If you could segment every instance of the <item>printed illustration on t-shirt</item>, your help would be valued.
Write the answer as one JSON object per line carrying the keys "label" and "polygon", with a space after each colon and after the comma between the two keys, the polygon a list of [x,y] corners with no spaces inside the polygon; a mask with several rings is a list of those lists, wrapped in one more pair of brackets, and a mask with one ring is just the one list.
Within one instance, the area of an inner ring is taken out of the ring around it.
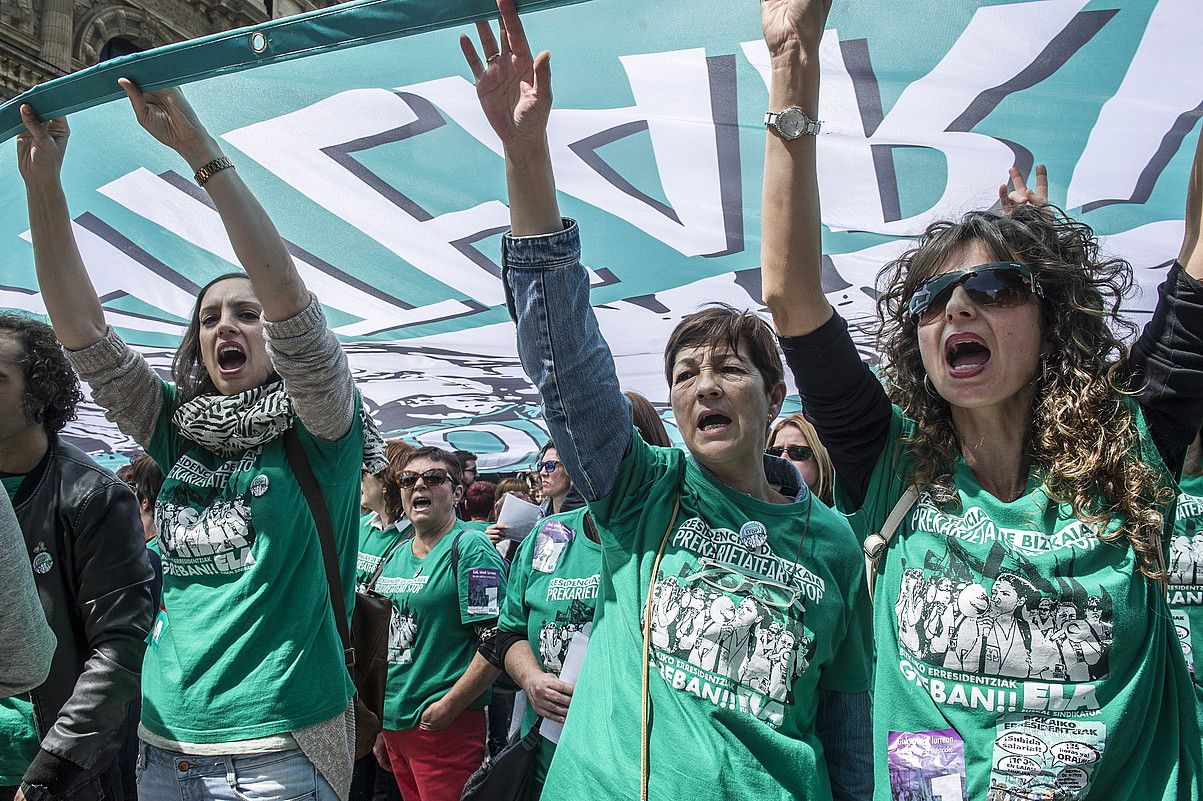
{"label": "printed illustration on t-shirt", "polygon": [[1196,675],[1191,634],[1192,634],[1190,618],[1185,611],[1174,608],[1171,612],[1175,628],[1183,650],[1187,665],[1192,677]]}
{"label": "printed illustration on t-shirt", "polygon": [[393,664],[404,665],[411,664],[413,657],[412,650],[415,642],[417,630],[417,620],[410,610],[407,600],[402,600],[400,604],[393,605],[390,619],[387,660]]}
{"label": "printed illustration on t-shirt", "polygon": [[1177,521],[1170,545],[1168,566],[1170,589],[1170,603],[1180,605],[1203,605],[1203,499],[1183,492],[1178,498]]}
{"label": "printed illustration on t-shirt", "polygon": [[495,616],[499,615],[501,575],[501,571],[494,568],[469,568],[468,573],[468,607],[467,611],[469,615],[486,615]]}
{"label": "printed illustration on t-shirt", "polygon": [[996,728],[987,801],[1030,801],[1035,798],[1051,801],[1076,801],[1087,796],[1094,770],[1102,756],[1106,741],[1106,726],[1102,722],[1055,718],[1034,715],[1012,714],[1001,718]]}
{"label": "printed illustration on t-shirt", "polygon": [[[971,553],[957,536],[944,537],[926,553],[922,564],[905,564],[895,608],[900,645],[923,662],[940,668],[980,675],[1072,682],[1095,680],[1107,675],[1112,635],[1112,599],[1105,589],[1091,594],[1074,577],[1075,552],[1071,549],[1055,563],[1052,579],[1044,577],[1021,548],[1012,547],[1012,537],[995,537],[985,558]],[[963,522],[965,526],[991,524],[988,520]],[[940,514],[945,528],[957,519]],[[972,508],[966,518],[979,511]]]}
{"label": "printed illustration on t-shirt", "polygon": [[255,470],[261,448],[257,448],[212,470],[185,454],[173,466],[155,509],[155,522],[159,537],[164,574],[179,576],[235,575],[244,572],[256,563],[252,551],[256,535],[251,508],[252,491],[258,487],[260,496],[267,481],[265,476],[259,476],[244,491],[236,490],[238,476]]}
{"label": "printed illustration on t-shirt", "polygon": [[964,742],[955,729],[947,729],[913,732],[889,732],[887,742],[888,763],[892,801],[966,801],[965,790],[966,778]]}
{"label": "printed illustration on t-shirt", "polygon": [[563,662],[574,634],[593,621],[594,603],[574,598],[567,609],[557,612],[553,620],[543,620],[539,632],[540,659],[544,669],[558,676],[563,666]]}
{"label": "printed illustration on t-shirt", "polygon": [[825,591],[824,581],[802,566],[777,557],[765,542],[749,548],[732,529],[712,529],[696,517],[682,524],[670,542],[689,551],[676,573],[658,572],[652,602],[651,641],[660,673],[674,689],[688,691],[719,706],[746,711],[774,727],[781,725],[786,707],[794,705],[793,686],[809,667],[816,649],[814,633],[805,627],[806,604],[820,601]]}
{"label": "printed illustration on t-shirt", "polygon": [[560,556],[575,534],[574,530],[565,525],[560,520],[548,520],[540,529],[536,536],[536,541],[532,558],[532,569],[544,573],[553,573]]}

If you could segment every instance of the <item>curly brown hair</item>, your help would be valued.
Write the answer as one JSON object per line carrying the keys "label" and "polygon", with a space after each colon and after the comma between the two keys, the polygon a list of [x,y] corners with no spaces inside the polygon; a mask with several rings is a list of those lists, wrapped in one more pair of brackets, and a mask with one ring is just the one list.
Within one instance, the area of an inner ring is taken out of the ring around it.
{"label": "curly brown hair", "polygon": [[1161,582],[1167,578],[1160,552],[1164,524],[1162,510],[1175,496],[1166,473],[1141,460],[1138,425],[1128,399],[1135,394],[1126,365],[1129,351],[1117,333],[1132,335],[1136,327],[1119,317],[1119,305],[1132,287],[1131,265],[1123,259],[1102,257],[1092,229],[1053,206],[1022,205],[1005,212],[993,210],[971,212],[959,220],[932,223],[915,246],[882,270],[878,284],[887,288],[878,298],[881,352],[887,361],[881,372],[891,398],[915,423],[914,433],[905,443],[911,463],[909,480],[944,500],[957,497],[950,473],[962,447],[947,402],[925,386],[926,376],[920,353],[917,324],[906,304],[916,288],[972,241],[980,241],[997,261],[1017,261],[1030,267],[1042,291],[1042,328],[1049,355],[1036,380],[1033,419],[1025,449],[1040,473],[1049,499],[1070,504],[1077,519],[1095,526],[1119,519],[1123,524],[1113,532],[1099,534],[1103,542],[1127,541],[1136,553],[1141,572]]}
{"label": "curly brown hair", "polygon": [[40,424],[47,435],[57,434],[70,421],[76,419],[76,406],[83,398],[78,378],[66,354],[50,326],[31,317],[7,312],[0,312],[0,337],[8,337],[18,345],[21,351],[17,361],[22,366],[25,385],[22,401],[22,412],[28,422]]}

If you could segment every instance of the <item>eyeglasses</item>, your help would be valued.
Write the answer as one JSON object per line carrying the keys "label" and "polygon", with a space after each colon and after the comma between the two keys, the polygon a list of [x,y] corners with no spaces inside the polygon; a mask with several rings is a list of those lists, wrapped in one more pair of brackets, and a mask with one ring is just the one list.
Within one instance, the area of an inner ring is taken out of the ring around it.
{"label": "eyeglasses", "polygon": [[1012,262],[996,262],[979,265],[968,271],[954,271],[933,276],[920,284],[909,300],[908,306],[910,314],[922,325],[932,322],[942,314],[950,297],[957,286],[963,286],[970,299],[980,306],[1007,308],[1023,304],[1034,294],[1041,298],[1043,294],[1031,270],[1023,264]]}
{"label": "eyeglasses", "polygon": [[404,471],[400,473],[397,479],[398,485],[404,489],[409,489],[414,488],[420,477],[426,486],[432,488],[437,487],[450,480],[451,476],[446,471],[438,469],[430,469],[420,474],[416,472],[408,471]]}
{"label": "eyeglasses", "polygon": [[766,449],[765,453],[771,456],[780,457],[786,453],[791,461],[801,462],[812,458],[814,454],[813,450],[810,446],[791,445],[787,446],[773,446]]}
{"label": "eyeglasses", "polygon": [[553,473],[560,466],[561,462],[557,460],[546,460],[537,464],[537,471],[541,473]]}

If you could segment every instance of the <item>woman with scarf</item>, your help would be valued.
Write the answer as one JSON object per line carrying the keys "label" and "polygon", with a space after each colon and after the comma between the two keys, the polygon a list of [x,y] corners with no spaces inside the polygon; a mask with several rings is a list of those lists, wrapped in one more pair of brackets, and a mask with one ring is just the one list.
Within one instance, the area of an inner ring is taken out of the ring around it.
{"label": "woman with scarf", "polygon": [[[874,608],[876,799],[945,793],[937,784],[973,799],[1033,798],[1186,801],[1203,797],[1203,763],[1195,696],[1165,595],[1176,474],[1203,415],[1203,252],[1203,145],[1196,152],[1186,207],[1186,240],[1161,289],[1152,320],[1130,349],[1116,333],[1135,330],[1117,314],[1133,273],[1127,261],[1104,257],[1091,229],[1047,203],[1047,175],[1039,168],[1035,193],[1012,168],[1015,190],[1000,189],[1000,207],[929,225],[914,247],[884,269],[879,305],[882,382],[859,358],[847,325],[823,295],[815,130],[804,121],[818,116],[820,47],[827,12],[823,0],[763,0],[762,17],[772,67],[768,111],[789,122],[767,132],[763,196],[763,291],[807,413],[836,464],[836,502],[872,551],[887,517],[901,521],[880,558]],[[924,600],[940,614],[925,613],[918,624],[899,619],[918,585],[932,587]],[[1045,620],[1052,608],[1063,619],[1055,632]],[[936,776],[924,770],[938,759],[948,768]]]}
{"label": "woman with scarf", "polygon": [[353,692],[331,606],[317,530],[283,445],[291,429],[318,480],[335,534],[346,609],[352,608],[361,468],[373,474],[384,468],[379,439],[366,421],[346,360],[316,298],[306,289],[275,227],[177,89],[144,93],[129,80],[121,79],[141,126],[184,159],[215,205],[245,272],[218,276],[200,290],[167,383],[108,326],[76,245],[60,173],[69,131],[64,119],[41,122],[28,104],[20,109],[26,129],[18,139],[19,166],[25,180],[38,281],[56,333],[107,415],[148,452],[166,475],[155,509],[164,573],[163,600],[144,659],[139,793],[157,801],[254,797],[270,792],[320,799],[346,797],[351,771],[349,702]]}

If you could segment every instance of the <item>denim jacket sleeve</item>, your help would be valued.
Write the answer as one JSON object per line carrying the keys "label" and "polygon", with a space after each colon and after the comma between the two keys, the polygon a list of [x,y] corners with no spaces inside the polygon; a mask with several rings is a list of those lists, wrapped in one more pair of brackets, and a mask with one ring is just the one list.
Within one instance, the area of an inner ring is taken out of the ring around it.
{"label": "denim jacket sleeve", "polygon": [[831,786],[833,801],[870,801],[873,795],[873,772],[871,722],[871,699],[868,692],[846,693],[821,689],[816,719],[816,732],[823,748]]}
{"label": "denim jacket sleeve", "polygon": [[517,325],[518,352],[523,368],[541,394],[548,431],[573,482],[587,500],[596,501],[611,491],[633,434],[629,402],[620,389],[611,352],[603,338],[589,300],[589,275],[581,264],[579,231],[575,222],[565,218],[562,232],[526,237],[506,236],[503,241],[503,274],[509,311]]}

